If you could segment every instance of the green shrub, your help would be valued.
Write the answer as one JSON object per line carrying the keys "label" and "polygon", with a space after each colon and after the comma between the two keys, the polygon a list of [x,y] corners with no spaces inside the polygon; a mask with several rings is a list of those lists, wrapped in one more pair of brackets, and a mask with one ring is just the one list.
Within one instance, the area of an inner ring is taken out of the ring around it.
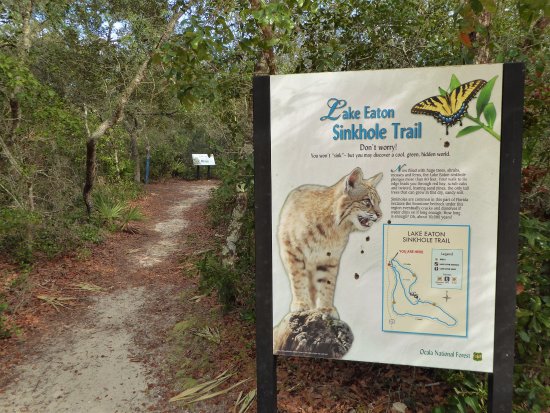
{"label": "green shrub", "polygon": [[446,370],[440,370],[439,373],[443,380],[453,388],[454,395],[449,396],[445,405],[434,409],[432,413],[462,413],[466,412],[483,413],[487,411],[487,402],[488,392],[487,375],[485,374],[466,371]]}
{"label": "green shrub", "polygon": [[143,216],[138,207],[132,207],[123,201],[115,201],[102,197],[97,197],[95,207],[94,216],[99,226],[103,226],[112,231],[124,231],[128,230],[130,222],[143,220]]}
{"label": "green shrub", "polygon": [[523,213],[521,219],[518,287],[516,318],[516,354],[515,377],[515,401],[518,412],[544,412],[550,410],[550,361],[547,356],[550,346],[550,223]]}
{"label": "green shrub", "polygon": [[197,263],[197,268],[199,269],[201,278],[201,288],[208,290],[216,290],[220,301],[223,305],[225,310],[228,310],[234,306],[237,300],[238,290],[237,286],[239,278],[236,272],[224,266],[218,256],[211,252],[205,254],[203,258]]}
{"label": "green shrub", "polygon": [[[522,213],[520,223],[520,248],[517,285],[516,330],[514,385],[514,412],[547,412],[550,407],[550,361],[547,356],[550,345],[550,222],[532,216],[528,213]],[[459,372],[442,370],[442,378],[454,388],[455,394],[449,398],[445,406],[435,409],[434,412],[463,412],[468,411],[481,412],[486,411],[487,386],[486,375],[469,372]]]}
{"label": "green shrub", "polygon": [[214,192],[209,204],[209,214],[212,224],[222,232],[228,227],[238,191],[246,191],[247,206],[241,222],[241,230],[237,245],[236,261],[233,269],[224,266],[219,255],[211,254],[206,256],[198,265],[202,281],[205,286],[216,289],[221,301],[226,309],[238,307],[244,318],[254,320],[255,264],[254,221],[254,201],[253,158],[251,154],[243,158],[231,159],[221,159],[218,168],[218,173],[222,180],[221,184]]}
{"label": "green shrub", "polygon": [[124,231],[129,231],[129,224],[132,222],[139,221],[143,220],[144,217],[138,207],[127,206],[123,211],[120,219],[119,224],[120,225],[119,230]]}
{"label": "green shrub", "polygon": [[22,209],[10,208],[0,208],[0,251],[6,256],[11,256],[18,262],[27,262],[31,259],[33,251],[31,237],[35,229],[41,221],[39,215]]}
{"label": "green shrub", "polygon": [[97,242],[99,238],[97,229],[86,223],[82,223],[70,216],[64,215],[43,215],[18,209],[0,209],[0,251],[7,257],[20,264],[29,264],[38,256],[44,256],[51,258],[65,251],[73,249],[85,241]]}
{"label": "green shrub", "polygon": [[151,150],[150,169],[150,180],[160,180],[173,177],[188,178],[192,178],[194,175],[194,169],[191,164],[191,157],[190,155],[186,158],[183,153],[175,149],[170,142],[157,143],[155,147]]}
{"label": "green shrub", "polygon": [[121,219],[125,204],[119,201],[113,201],[105,197],[97,196],[95,202],[95,209],[94,214],[98,221],[99,225],[104,225],[109,229],[114,231],[116,226],[116,222]]}
{"label": "green shrub", "polygon": [[141,193],[141,186],[133,183],[121,182],[108,185],[104,184],[99,186],[99,190],[93,195],[97,209],[94,213],[95,220],[88,221],[85,215],[83,206],[79,203],[59,212],[32,212],[19,208],[0,207],[0,253],[17,263],[24,265],[32,263],[37,257],[42,256],[50,258],[66,251],[72,250],[87,242],[97,243],[102,241],[102,226],[106,226],[113,230],[126,230],[131,221],[140,220],[142,217],[137,208],[127,206],[128,200],[137,198]]}
{"label": "green shrub", "polygon": [[7,324],[7,320],[3,314],[7,311],[8,307],[7,303],[4,301],[3,297],[0,296],[0,339],[8,338],[12,335],[14,331],[12,327]]}
{"label": "green shrub", "polygon": [[74,227],[76,237],[86,243],[88,242],[90,243],[97,244],[103,241],[103,236],[102,229],[95,225],[86,222]]}
{"label": "green shrub", "polygon": [[112,203],[121,202],[126,202],[137,199],[143,194],[143,185],[130,181],[116,181],[110,182],[110,181],[99,184],[95,189],[93,195],[94,203],[101,199]]}
{"label": "green shrub", "polygon": [[143,192],[143,185],[123,180],[122,182],[115,182],[105,183],[99,186],[93,195],[94,207],[93,216],[96,226],[101,227],[105,227],[111,231],[122,230],[127,229],[129,222],[142,220],[144,218],[137,207],[130,207],[129,201],[137,199]]}

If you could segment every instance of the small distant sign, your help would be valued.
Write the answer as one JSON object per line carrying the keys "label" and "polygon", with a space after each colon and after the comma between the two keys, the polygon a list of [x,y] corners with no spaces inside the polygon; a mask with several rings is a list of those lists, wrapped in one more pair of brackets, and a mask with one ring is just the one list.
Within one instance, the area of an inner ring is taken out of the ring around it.
{"label": "small distant sign", "polygon": [[192,154],[193,165],[196,166],[214,166],[215,164],[215,160],[213,154],[207,155],[209,154]]}

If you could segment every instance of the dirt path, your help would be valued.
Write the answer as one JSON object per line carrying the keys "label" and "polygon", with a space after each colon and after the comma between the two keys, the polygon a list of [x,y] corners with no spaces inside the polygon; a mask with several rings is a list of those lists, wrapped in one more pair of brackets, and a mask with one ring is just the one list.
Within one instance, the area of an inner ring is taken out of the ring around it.
{"label": "dirt path", "polygon": [[[131,413],[144,412],[179,413],[227,413],[232,411],[239,392],[249,393],[255,386],[254,324],[244,320],[251,315],[239,311],[223,312],[215,293],[205,295],[198,289],[199,279],[196,263],[224,237],[209,227],[205,209],[210,190],[216,183],[178,181],[148,186],[147,195],[137,203],[148,218],[137,224],[138,234],[113,233],[100,245],[37,265],[21,289],[19,304],[10,302],[10,308],[16,309],[23,335],[0,341],[0,413],[62,413]],[[432,370],[401,366],[299,358],[280,358],[278,364],[278,409],[286,413],[310,413],[389,412],[394,402],[404,402],[413,412],[427,412],[441,404],[452,390]],[[169,403],[171,397],[200,382],[214,378],[224,371],[234,372],[235,376],[225,384],[226,388],[245,379],[250,380],[227,394],[191,405]],[[58,311],[38,299],[38,295],[74,298]],[[217,343],[196,334],[206,328],[219,332]],[[77,283],[92,283],[103,288],[102,292],[74,289]],[[254,405],[248,413],[257,411]]]}
{"label": "dirt path", "polygon": [[[15,368],[0,380],[0,412],[117,412],[166,411],[165,392],[159,372],[162,367],[167,334],[182,316],[179,295],[183,286],[179,252],[185,244],[185,230],[193,216],[193,208],[203,208],[215,183],[203,181],[199,182],[175,182],[150,186],[146,198],[140,203],[148,218],[139,225],[138,235],[116,234],[83,262],[64,261],[56,263],[55,271],[45,269],[34,276],[40,283],[36,288],[47,290],[51,296],[71,296],[75,305],[45,314],[46,322],[40,323],[24,342],[18,343],[6,354],[6,361],[15,364]],[[69,285],[74,285],[74,281],[83,281],[103,287],[104,292],[68,291]],[[73,284],[67,284],[67,277],[57,276],[59,271],[72,274]]]}

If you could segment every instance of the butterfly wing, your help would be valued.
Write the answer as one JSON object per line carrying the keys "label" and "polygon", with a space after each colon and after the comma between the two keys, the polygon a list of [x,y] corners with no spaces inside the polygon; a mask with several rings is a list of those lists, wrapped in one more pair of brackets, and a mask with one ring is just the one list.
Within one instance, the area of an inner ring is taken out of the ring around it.
{"label": "butterfly wing", "polygon": [[436,96],[430,97],[414,105],[411,110],[412,113],[429,115],[433,116],[439,121],[440,115],[446,116],[450,116],[452,113],[452,108],[450,103],[448,99],[448,94],[444,96]]}
{"label": "butterfly wing", "polygon": [[470,101],[474,98],[478,91],[485,86],[487,82],[481,79],[477,79],[463,84],[454,89],[448,94],[441,96],[434,96],[417,103],[412,107],[411,112],[417,114],[431,115],[439,122],[446,125],[448,134],[448,127],[452,126],[461,120],[466,113]]}
{"label": "butterfly wing", "polygon": [[449,99],[451,104],[452,113],[454,114],[458,113],[462,110],[464,115],[465,114],[468,103],[474,98],[478,91],[479,91],[487,84],[486,80],[478,79],[476,80],[470,81],[463,84],[452,90],[449,95]]}

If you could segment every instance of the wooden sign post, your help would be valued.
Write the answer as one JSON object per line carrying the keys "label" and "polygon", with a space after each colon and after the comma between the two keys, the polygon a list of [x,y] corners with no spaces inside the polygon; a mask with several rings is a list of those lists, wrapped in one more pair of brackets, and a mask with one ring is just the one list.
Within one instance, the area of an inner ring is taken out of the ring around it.
{"label": "wooden sign post", "polygon": [[199,180],[200,178],[200,166],[207,166],[207,179],[211,179],[211,166],[215,166],[215,160],[213,155],[203,154],[192,154],[193,163],[196,167],[196,179]]}

